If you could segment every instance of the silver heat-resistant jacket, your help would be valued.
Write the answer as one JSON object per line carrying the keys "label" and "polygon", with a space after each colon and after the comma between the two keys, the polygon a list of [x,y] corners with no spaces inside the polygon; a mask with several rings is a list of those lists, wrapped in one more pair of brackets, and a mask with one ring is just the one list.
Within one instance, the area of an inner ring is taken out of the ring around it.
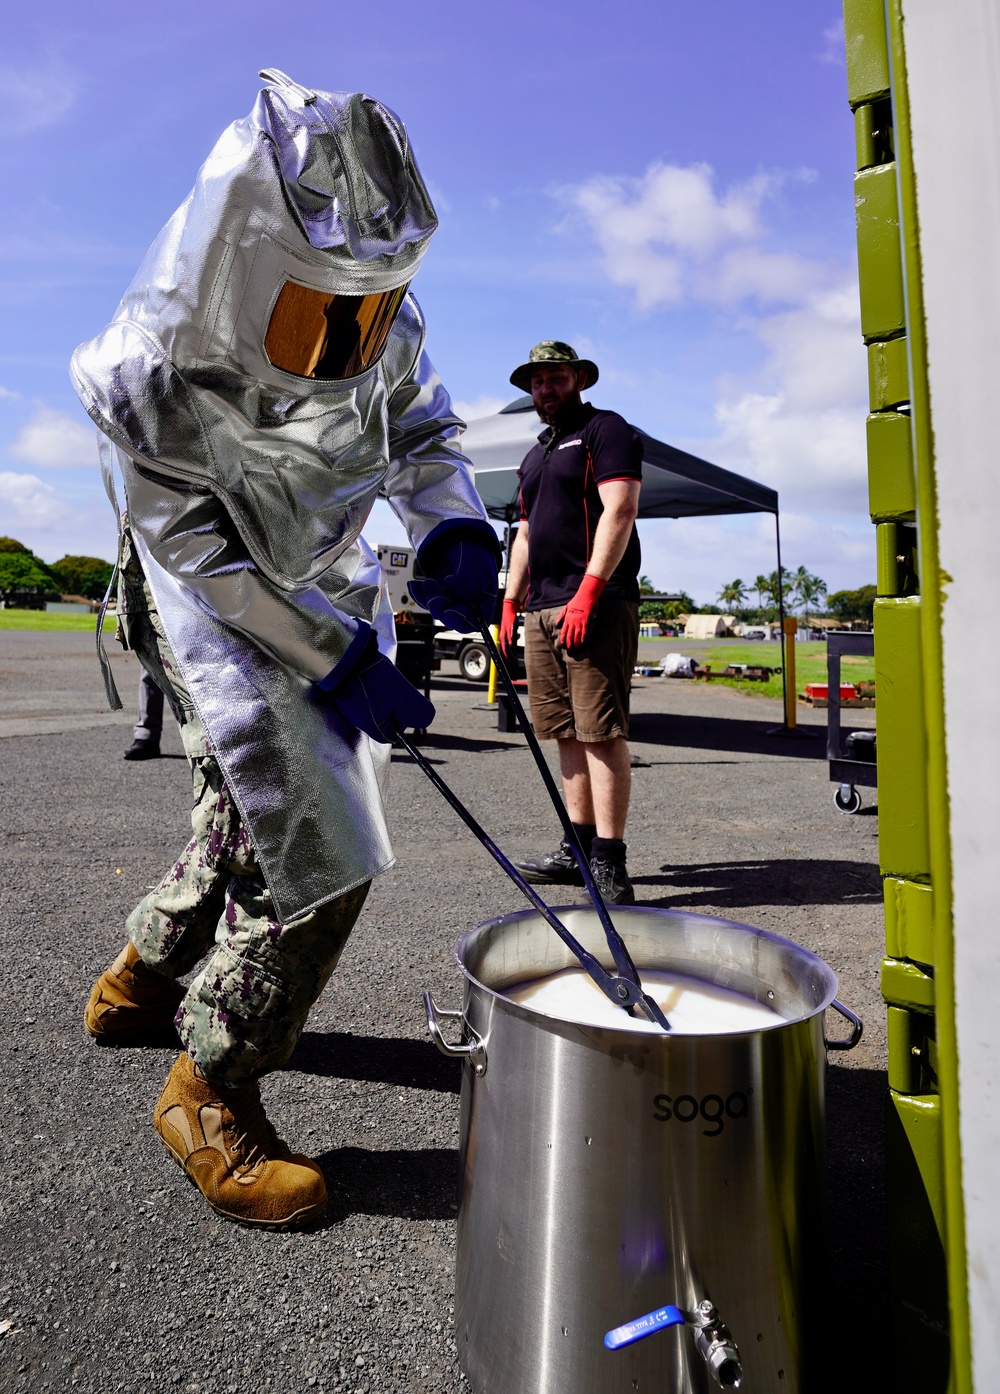
{"label": "silver heat-resistant jacket", "polygon": [[416,300],[407,295],[379,362],[353,379],[332,382],[295,376],[272,367],[262,347],[272,307],[286,279],[320,290],[363,295],[406,284],[418,267],[437,219],[398,118],[368,96],[312,92],[271,71],[252,114],[228,127],[199,172],[194,189],[154,242],[109,327],[74,353],[71,372],[78,395],[101,432],[106,479],[113,454],[124,479],[128,524],[173,651],[254,842],[279,918],[291,918],[386,869],[393,861],[381,799],[390,750],[338,725],[312,686],[336,667],[363,620],[374,626],[382,652],[393,655],[393,625],[377,559],[359,534],[380,491],[386,495],[417,548],[446,520],[486,521],[456,437],[462,426],[424,349],[425,325]]}

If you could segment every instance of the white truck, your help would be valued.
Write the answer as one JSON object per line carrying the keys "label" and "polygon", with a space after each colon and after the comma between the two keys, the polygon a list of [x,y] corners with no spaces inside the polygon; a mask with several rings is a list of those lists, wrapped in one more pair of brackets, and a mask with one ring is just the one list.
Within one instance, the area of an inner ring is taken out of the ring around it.
{"label": "white truck", "polygon": [[[489,656],[483,640],[475,634],[462,634],[453,630],[447,630],[435,621],[434,648],[436,656],[457,660],[460,676],[471,682],[487,682],[489,674]],[[377,544],[376,552],[385,577],[394,614],[402,617],[408,612],[417,615],[426,614],[410,597],[407,586],[413,575],[415,548]],[[513,677],[523,676],[523,626],[519,623],[517,631],[517,660],[511,665]],[[501,592],[506,582],[506,571],[501,571],[497,579]]]}

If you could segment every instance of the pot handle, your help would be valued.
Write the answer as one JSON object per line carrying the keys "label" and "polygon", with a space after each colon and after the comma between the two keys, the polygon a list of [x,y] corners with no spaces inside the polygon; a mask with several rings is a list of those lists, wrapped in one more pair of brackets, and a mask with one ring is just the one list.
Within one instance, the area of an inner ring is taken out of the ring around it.
{"label": "pot handle", "polygon": [[425,990],[423,996],[429,1034],[440,1052],[450,1058],[468,1059],[478,1077],[486,1073],[487,1059],[485,1045],[482,1038],[465,1022],[471,1040],[458,1044],[453,1044],[445,1040],[437,1017],[457,1018],[464,1020],[463,1010],[446,1010],[437,1007],[429,990]]}
{"label": "pot handle", "polygon": [[845,1040],[835,1040],[825,1039],[826,1050],[839,1050],[844,1051],[853,1049],[860,1042],[863,1032],[863,1024],[860,1018],[835,998],[829,1005],[850,1022],[852,1027],[851,1035]]}

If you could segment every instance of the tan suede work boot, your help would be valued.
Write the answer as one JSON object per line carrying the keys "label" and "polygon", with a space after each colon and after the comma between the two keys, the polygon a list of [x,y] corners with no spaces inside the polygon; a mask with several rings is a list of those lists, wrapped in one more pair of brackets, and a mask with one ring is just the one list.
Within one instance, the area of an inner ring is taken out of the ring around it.
{"label": "tan suede work boot", "polygon": [[324,1178],[317,1164],[304,1155],[291,1153],[266,1118],[256,1084],[233,1090],[210,1084],[189,1057],[183,1052],[174,1064],[154,1112],[154,1125],[164,1143],[218,1214],[242,1224],[278,1230],[304,1224],[323,1213],[327,1198]]}
{"label": "tan suede work boot", "polygon": [[148,968],[130,941],[110,966],[96,980],[84,1013],[84,1029],[101,1045],[124,1046],[177,1044],[177,1034],[172,1022],[185,992],[184,986]]}

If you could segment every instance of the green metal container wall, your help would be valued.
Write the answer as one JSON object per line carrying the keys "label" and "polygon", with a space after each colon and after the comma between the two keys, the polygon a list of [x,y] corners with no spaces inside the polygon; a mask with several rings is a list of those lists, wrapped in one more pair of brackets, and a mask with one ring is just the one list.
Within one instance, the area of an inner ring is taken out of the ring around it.
{"label": "green metal container wall", "polygon": [[931,886],[893,877],[886,877],[883,883],[885,904],[886,940],[887,953],[890,957],[910,959],[921,964],[932,966],[934,961],[933,929],[933,905]]}
{"label": "green metal container wall", "polygon": [[918,1391],[922,1394],[944,1394],[949,1387],[950,1349],[947,1324],[947,1278],[943,1242],[944,1198],[939,1095],[909,1096],[890,1090],[886,1109],[887,1165],[887,1205],[890,1248],[890,1276],[894,1298],[893,1335],[894,1391]]}
{"label": "green metal container wall", "polygon": [[886,1003],[925,1012],[933,1012],[935,1002],[934,977],[914,962],[887,957],[883,960],[881,972],[881,992]]}
{"label": "green metal container wall", "polygon": [[916,527],[906,519],[898,522],[881,522],[876,527],[877,578],[877,594],[881,597],[901,597],[919,594],[919,581]]}
{"label": "green metal container wall", "polygon": [[907,340],[904,336],[882,342],[874,342],[869,345],[868,356],[870,409],[874,414],[909,403],[910,395],[907,356]]}
{"label": "green metal container wall", "polygon": [[845,39],[848,83],[848,99],[852,108],[888,93],[890,86],[888,49],[882,0],[844,0]]}
{"label": "green metal container wall", "polygon": [[942,908],[931,889],[932,845],[941,872],[940,815],[947,798],[936,756],[942,721],[939,702],[940,652],[934,627],[941,584],[933,529],[936,519],[916,206],[901,0],[844,0],[849,103],[854,114],[857,163],[855,194],[862,332],[868,351],[870,414],[867,421],[870,511],[876,530],[878,596],[874,609],[880,866],[884,879],[886,946],[880,981],[887,1012],[888,1076],[886,1152],[891,1311],[892,1388],[946,1394],[960,1387],[967,1394],[966,1320],[962,1314],[962,1249],[944,1223],[961,1213],[955,1202],[955,1062],[948,952],[941,945]]}
{"label": "green metal container wall", "polygon": [[937,1093],[937,1052],[934,1016],[916,1009],[889,1005],[887,1009],[887,1032],[889,1051],[888,1083],[891,1089],[902,1096]]}
{"label": "green metal container wall", "polygon": [[862,329],[865,341],[887,339],[903,332],[905,325],[905,300],[899,232],[899,216],[895,164],[884,164],[855,173],[854,184]]}
{"label": "green metal container wall", "polygon": [[882,875],[921,880],[929,880],[930,866],[926,769],[927,761],[922,679],[920,598],[915,596],[895,599],[877,598],[874,608],[877,743],[879,784],[879,856]]}
{"label": "green metal container wall", "polygon": [[891,411],[882,411],[868,416],[866,425],[869,469],[869,509],[873,522],[902,519],[910,520],[915,516],[916,496],[911,425],[909,415]]}

